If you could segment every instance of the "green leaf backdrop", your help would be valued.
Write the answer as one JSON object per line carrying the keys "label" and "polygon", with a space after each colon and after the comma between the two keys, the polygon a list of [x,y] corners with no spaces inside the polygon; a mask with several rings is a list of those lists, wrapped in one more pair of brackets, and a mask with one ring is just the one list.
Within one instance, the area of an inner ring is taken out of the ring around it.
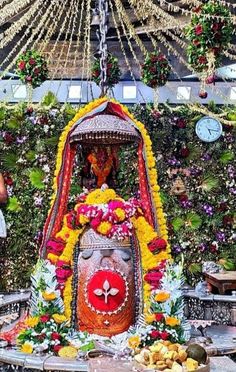
{"label": "green leaf backdrop", "polygon": [[[232,269],[235,263],[235,195],[236,191],[235,178],[236,171],[235,156],[235,129],[225,125],[222,138],[211,144],[200,142],[195,133],[195,123],[202,115],[187,106],[181,106],[171,109],[168,105],[160,107],[161,114],[150,105],[143,106],[139,105],[132,107],[133,112],[146,126],[151,136],[156,157],[162,198],[168,221],[169,232],[173,255],[177,261],[184,252],[186,278],[193,285],[201,275],[201,265],[204,260],[218,260],[224,257],[224,265]],[[0,105],[0,170],[4,173],[9,195],[8,203],[3,208],[8,228],[8,237],[0,242],[0,290],[9,290],[28,286],[30,274],[37,259],[43,225],[48,211],[57,143],[61,131],[66,124],[75,114],[75,109],[67,104],[62,106],[57,103],[54,97],[49,95],[37,106],[29,107],[25,104],[10,106]],[[117,177],[117,190],[125,198],[137,192],[137,168],[135,147],[123,148],[120,154],[120,168]],[[71,206],[80,190],[77,168],[71,190]],[[180,196],[174,193],[176,179],[181,179],[185,190]],[[229,111],[228,118],[234,120],[234,109],[224,108]],[[215,105],[211,104],[211,109],[219,110]]]}

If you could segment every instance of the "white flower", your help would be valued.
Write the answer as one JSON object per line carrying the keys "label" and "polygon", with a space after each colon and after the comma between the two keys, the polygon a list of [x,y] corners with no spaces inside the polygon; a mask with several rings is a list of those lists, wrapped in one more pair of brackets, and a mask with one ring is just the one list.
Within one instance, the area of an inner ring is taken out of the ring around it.
{"label": "white flower", "polygon": [[47,133],[48,133],[49,129],[49,126],[48,125],[44,125],[43,128],[44,132]]}
{"label": "white flower", "polygon": [[44,172],[49,173],[50,172],[50,168],[48,164],[45,164],[45,166],[44,164],[42,168]]}

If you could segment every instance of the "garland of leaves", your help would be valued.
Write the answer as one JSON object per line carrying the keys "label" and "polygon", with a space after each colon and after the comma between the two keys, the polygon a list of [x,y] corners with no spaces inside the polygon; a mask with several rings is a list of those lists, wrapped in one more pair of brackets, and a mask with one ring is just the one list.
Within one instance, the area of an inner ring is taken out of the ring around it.
{"label": "garland of leaves", "polygon": [[[109,53],[108,55],[107,62],[107,84],[108,88],[112,88],[119,82],[121,74],[121,71],[119,67],[118,60],[116,57]],[[93,64],[91,69],[92,77],[92,81],[93,81],[98,85],[100,85],[101,79],[100,75],[101,75],[100,59],[99,58],[95,58],[95,60]]]}
{"label": "garland of leaves", "polygon": [[29,50],[20,55],[17,60],[16,65],[17,63],[16,73],[19,77],[22,82],[30,85],[34,88],[39,87],[48,77],[48,72],[47,63],[44,57],[40,55],[37,51],[33,50],[31,51]]}
{"label": "garland of leaves", "polygon": [[142,74],[141,79],[143,83],[152,88],[156,88],[165,85],[167,81],[170,74],[171,68],[167,59],[162,53],[158,52],[151,52],[153,53],[148,53],[142,66]]}

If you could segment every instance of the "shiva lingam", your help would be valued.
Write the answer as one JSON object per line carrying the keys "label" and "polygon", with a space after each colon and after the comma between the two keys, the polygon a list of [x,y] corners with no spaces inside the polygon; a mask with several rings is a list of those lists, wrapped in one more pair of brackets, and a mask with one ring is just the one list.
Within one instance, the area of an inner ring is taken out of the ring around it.
{"label": "shiva lingam", "polygon": [[134,264],[132,254],[131,242],[128,238],[123,241],[109,239],[98,234],[90,227],[82,236],[80,240],[80,252],[78,260],[78,286],[77,309],[77,316],[79,329],[88,331],[92,333],[110,336],[114,334],[121,333],[134,323],[135,317],[135,299],[133,295],[136,291],[133,268]]}

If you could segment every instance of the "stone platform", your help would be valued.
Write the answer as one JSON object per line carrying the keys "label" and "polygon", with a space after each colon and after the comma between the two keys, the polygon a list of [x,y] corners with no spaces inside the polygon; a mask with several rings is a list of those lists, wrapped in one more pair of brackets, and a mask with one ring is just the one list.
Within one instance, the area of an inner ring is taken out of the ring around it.
{"label": "stone platform", "polygon": [[[15,371],[22,372],[27,369],[28,372],[37,370],[46,371],[59,371],[94,372],[108,372],[112,371],[117,372],[141,372],[145,371],[142,367],[132,362],[109,359],[98,358],[85,362],[77,361],[49,356],[35,356],[27,354],[24,354],[12,349],[0,350],[0,372]],[[228,357],[224,356],[222,357],[210,357],[210,372],[236,372],[236,364]]]}

